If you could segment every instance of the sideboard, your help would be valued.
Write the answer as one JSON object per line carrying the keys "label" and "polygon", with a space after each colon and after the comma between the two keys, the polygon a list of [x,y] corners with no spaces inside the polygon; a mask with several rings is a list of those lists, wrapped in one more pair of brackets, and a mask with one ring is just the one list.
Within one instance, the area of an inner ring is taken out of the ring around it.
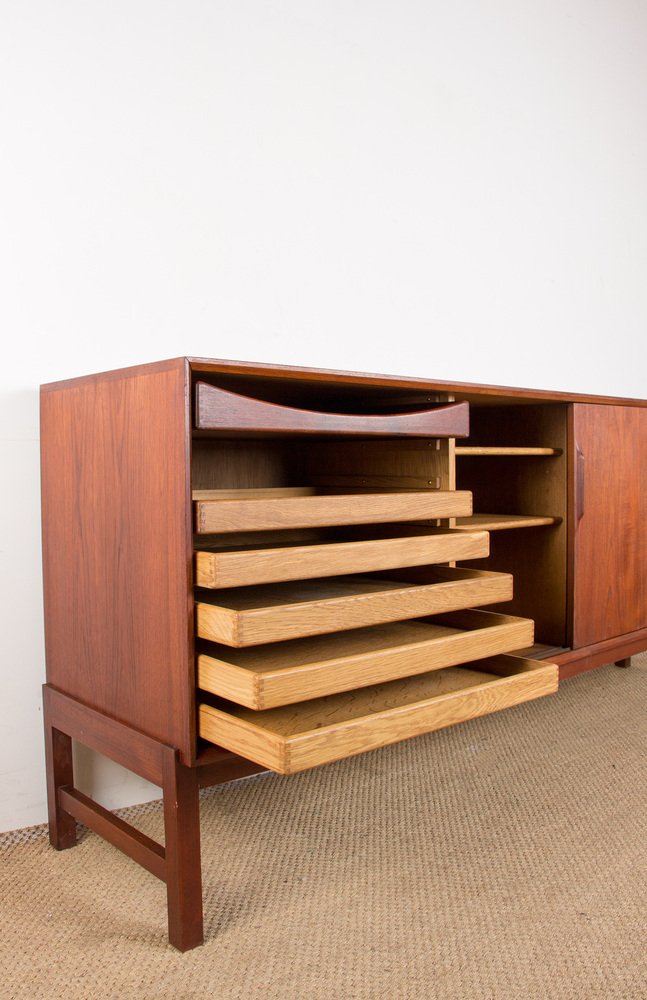
{"label": "sideboard", "polygon": [[[91,828],[167,883],[169,941],[185,951],[203,941],[198,789],[266,769],[291,774],[556,692],[559,680],[611,661],[626,667],[632,654],[647,648],[647,401],[192,358],[180,358],[41,386],[43,554],[47,677],[44,698],[50,841],[59,851],[75,845],[77,820]],[[72,739],[105,755],[163,788],[165,843],[162,847],[74,787]]]}

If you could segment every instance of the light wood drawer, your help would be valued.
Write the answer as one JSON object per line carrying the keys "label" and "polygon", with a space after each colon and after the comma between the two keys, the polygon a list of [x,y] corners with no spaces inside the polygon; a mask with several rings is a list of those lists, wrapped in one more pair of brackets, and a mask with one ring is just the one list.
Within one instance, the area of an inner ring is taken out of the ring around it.
{"label": "light wood drawer", "polygon": [[469,432],[469,404],[464,402],[437,405],[431,409],[393,414],[349,414],[301,409],[243,395],[203,382],[197,382],[195,388],[194,426],[199,430],[212,430],[216,432],[267,434],[313,435],[398,436],[465,437]]}
{"label": "light wood drawer", "polygon": [[481,611],[463,611],[432,618],[380,625],[369,628],[239,650],[209,643],[198,656],[198,686],[203,690],[256,710],[263,710],[443,668],[532,645],[534,629],[532,620]]}
{"label": "light wood drawer", "polygon": [[282,774],[293,773],[458,723],[554,692],[558,683],[558,665],[509,656],[499,656],[458,667],[454,667],[293,705],[257,712],[218,700],[211,704],[204,702],[199,706],[199,732],[203,738]]}
{"label": "light wood drawer", "polygon": [[377,538],[343,541],[320,540],[311,544],[285,543],[275,537],[260,544],[249,544],[244,547],[228,544],[228,535],[206,547],[203,542],[195,555],[195,584],[200,587],[215,589],[376,571],[484,557],[489,553],[489,536],[487,532],[462,532],[430,528],[424,529],[411,526],[407,535],[403,528],[394,528],[392,538],[387,530]]}
{"label": "light wood drawer", "polygon": [[269,488],[258,490],[206,490],[193,492],[195,512],[195,531],[199,534],[269,530],[420,520],[470,515],[472,511],[472,494],[466,491],[425,490],[401,492],[342,492],[337,494],[313,488]]}
{"label": "light wood drawer", "polygon": [[352,576],[241,588],[211,592],[203,589],[197,593],[196,620],[198,637],[236,647],[247,646],[357,628],[467,608],[512,599],[512,575],[502,573],[432,566],[424,569],[424,583],[418,584],[375,576]]}

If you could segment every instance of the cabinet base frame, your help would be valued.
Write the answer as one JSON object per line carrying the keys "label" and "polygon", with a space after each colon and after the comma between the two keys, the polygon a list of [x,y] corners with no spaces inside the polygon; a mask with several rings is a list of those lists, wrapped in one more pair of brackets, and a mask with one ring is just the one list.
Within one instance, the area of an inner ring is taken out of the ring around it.
{"label": "cabinet base frame", "polygon": [[[199,789],[267,770],[262,766],[221,748],[210,746],[192,768],[181,763],[178,749],[153,738],[97,711],[61,692],[50,684],[44,684],[43,692],[49,833],[50,842],[56,850],[68,849],[76,845],[76,821],[82,823],[166,883],[169,942],[180,951],[187,951],[203,943],[203,921],[200,840]],[[163,796],[165,847],[143,834],[74,787],[72,739],[105,756],[161,788]],[[610,662],[627,667],[631,655],[647,649],[647,628],[630,634],[552,657],[560,666],[560,680]]]}
{"label": "cabinet base frame", "polygon": [[[69,849],[76,844],[76,821],[81,822],[166,883],[169,942],[180,951],[186,951],[203,943],[203,921],[200,840],[199,789],[258,772],[264,768],[227,751],[212,750],[200,766],[188,767],[181,763],[177,749],[152,738],[98,712],[45,684],[43,690],[49,830],[50,843],[57,850]],[[72,739],[107,757],[162,788],[165,838],[165,848],[98,804],[74,787]]]}
{"label": "cabinet base frame", "polygon": [[647,650],[647,627],[634,632],[609,639],[587,646],[569,650],[564,653],[555,655],[553,659],[559,666],[559,677],[561,681],[594,668],[612,663],[627,665],[626,661],[634,655]]}

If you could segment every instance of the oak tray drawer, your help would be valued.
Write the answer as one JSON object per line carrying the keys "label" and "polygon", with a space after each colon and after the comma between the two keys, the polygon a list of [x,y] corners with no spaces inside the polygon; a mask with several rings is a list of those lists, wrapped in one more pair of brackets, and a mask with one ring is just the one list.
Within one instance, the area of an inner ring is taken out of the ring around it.
{"label": "oak tray drawer", "polygon": [[433,566],[424,568],[424,583],[415,583],[376,576],[345,576],[215,591],[203,590],[196,592],[196,625],[198,637],[236,647],[249,646],[362,627],[462,609],[512,599],[512,575],[504,573]]}
{"label": "oak tray drawer", "polygon": [[482,611],[461,611],[445,615],[380,625],[369,628],[236,650],[221,645],[205,643],[197,658],[198,688],[255,710],[263,710],[426,672],[533,645],[534,627],[532,620]]}
{"label": "oak tray drawer", "polygon": [[[287,542],[276,536],[261,542],[249,541],[250,536],[243,536],[247,544],[229,542],[229,535],[212,542],[199,542],[195,557],[195,584],[200,587],[215,589],[384,570],[484,557],[489,554],[489,536],[487,532],[468,532],[434,528],[422,528],[411,525],[373,531],[369,529],[353,529],[353,535],[348,541],[340,530],[332,539],[322,538],[307,544],[302,541]],[[359,531],[364,537],[356,537]]]}
{"label": "oak tray drawer", "polygon": [[257,712],[224,701],[204,702],[199,706],[199,733],[205,739],[282,774],[294,773],[503,709],[557,691],[558,667],[554,664],[503,655],[460,666],[445,669],[289,706]]}
{"label": "oak tray drawer", "polygon": [[340,413],[296,408],[240,394],[200,381],[195,386],[194,424],[197,430],[234,433],[252,433],[256,436],[265,434],[383,436],[465,437],[469,432],[469,404],[464,402],[441,404],[427,410],[388,414]]}
{"label": "oak tray drawer", "polygon": [[415,491],[367,492],[345,492],[337,493],[308,487],[242,490],[200,490],[193,493],[196,533],[201,534],[301,528],[341,525],[364,524],[465,516],[472,514],[472,494],[467,491],[423,490]]}

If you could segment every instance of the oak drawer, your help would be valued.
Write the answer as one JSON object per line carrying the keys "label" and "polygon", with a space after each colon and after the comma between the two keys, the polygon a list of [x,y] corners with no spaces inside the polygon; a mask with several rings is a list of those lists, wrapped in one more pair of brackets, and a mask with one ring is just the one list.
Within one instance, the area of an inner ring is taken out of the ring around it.
{"label": "oak drawer", "polygon": [[217,591],[200,590],[197,595],[196,616],[197,636],[236,647],[247,646],[369,626],[508,600],[512,597],[512,575],[504,573],[433,566],[424,568],[424,583],[414,583],[384,578],[378,575],[335,577],[322,580],[307,580]]}
{"label": "oak drawer", "polygon": [[198,656],[198,685],[201,689],[252,709],[263,710],[430,671],[532,645],[534,629],[532,620],[481,611],[463,611],[431,618],[380,625],[369,628],[239,650],[207,643]]}
{"label": "oak drawer", "polygon": [[310,544],[286,543],[276,536],[262,543],[228,544],[229,535],[212,543],[200,543],[195,555],[195,584],[208,590],[345,574],[360,573],[483,557],[489,554],[489,536],[487,532],[467,532],[410,526],[380,532],[380,537],[355,540],[318,540]]}
{"label": "oak drawer", "polygon": [[504,655],[445,669],[293,705],[257,712],[224,701],[204,702],[199,706],[199,732],[203,738],[282,774],[293,773],[458,723],[554,692],[558,683],[558,665]]}
{"label": "oak drawer", "polygon": [[432,409],[392,414],[349,414],[311,410],[288,406],[233,392],[214,385],[199,381],[195,387],[194,423],[197,430],[212,430],[219,433],[238,433],[306,435],[400,436],[463,437],[469,433],[469,404],[464,402],[435,405]]}
{"label": "oak drawer", "polygon": [[433,490],[377,492],[344,492],[335,494],[314,487],[249,490],[206,490],[193,492],[195,515],[195,531],[199,534],[269,530],[419,520],[468,515],[472,514],[472,494],[466,491]]}

